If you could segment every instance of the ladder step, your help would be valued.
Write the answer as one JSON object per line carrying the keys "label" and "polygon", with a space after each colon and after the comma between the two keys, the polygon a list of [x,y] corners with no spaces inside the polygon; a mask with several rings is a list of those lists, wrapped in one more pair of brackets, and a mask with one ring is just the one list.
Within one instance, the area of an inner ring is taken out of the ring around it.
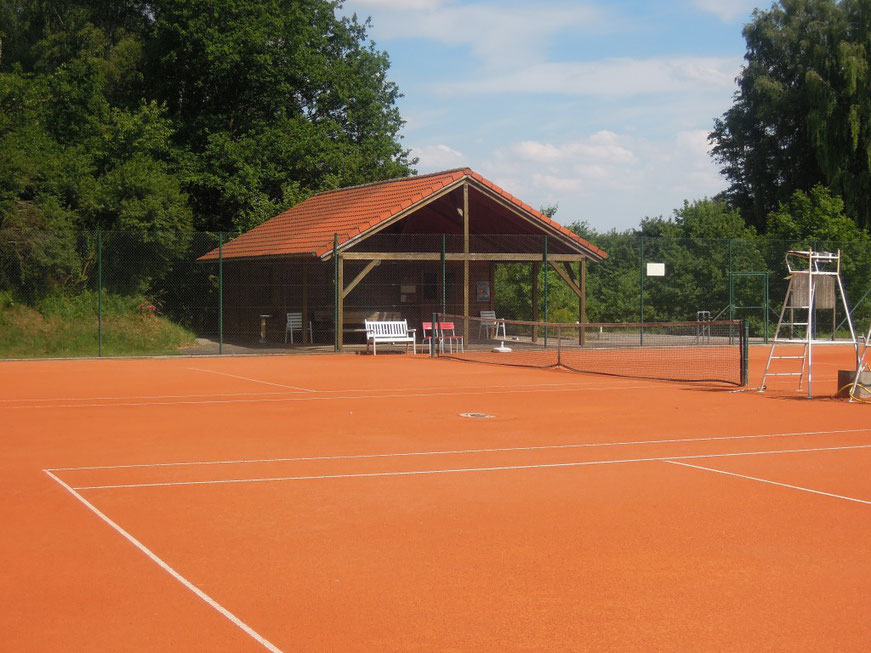
{"label": "ladder step", "polygon": [[770,359],[773,360],[803,360],[805,356],[771,356]]}
{"label": "ladder step", "polygon": [[804,374],[801,372],[780,372],[782,373],[767,372],[764,376],[801,376]]}

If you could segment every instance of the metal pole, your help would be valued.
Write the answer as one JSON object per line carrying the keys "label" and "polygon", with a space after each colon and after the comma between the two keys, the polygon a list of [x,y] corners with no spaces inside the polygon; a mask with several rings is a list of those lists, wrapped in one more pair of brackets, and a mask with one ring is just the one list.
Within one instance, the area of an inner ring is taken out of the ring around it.
{"label": "metal pole", "polygon": [[341,326],[339,323],[339,296],[340,290],[338,282],[338,273],[337,234],[334,234],[333,250],[334,282],[334,350],[339,351],[339,330]]}
{"label": "metal pole", "polygon": [[443,315],[447,313],[446,308],[446,237],[444,233],[442,236],[441,263],[442,281],[441,285],[442,289],[442,313]]}
{"label": "metal pole", "polygon": [[98,273],[98,356],[102,358],[102,234],[101,230],[97,230],[97,237]]}
{"label": "metal pole", "polygon": [[219,251],[218,270],[219,290],[218,305],[219,313],[218,317],[219,325],[219,354],[223,354],[223,256],[222,252],[223,246],[223,233],[219,231]]}
{"label": "metal pole", "polygon": [[[547,324],[549,316],[549,302],[548,291],[549,287],[548,280],[549,273],[548,268],[548,238],[545,234],[544,239],[543,270],[544,268],[544,322]],[[548,347],[548,329],[545,325],[544,334],[544,346]]]}
{"label": "metal pole", "polygon": [[732,239],[728,239],[728,265],[729,287],[729,319],[734,321],[735,317],[734,285],[733,277]]}
{"label": "metal pole", "polygon": [[[640,323],[644,324],[644,291],[645,269],[644,235],[641,235],[641,251],[640,262],[641,260],[640,273]],[[640,327],[640,331],[639,335],[640,339],[640,345],[643,345],[643,327]]]}
{"label": "metal pole", "polygon": [[741,380],[742,386],[747,386],[749,383],[749,322],[746,318],[742,323],[743,346],[742,347],[742,357]]}

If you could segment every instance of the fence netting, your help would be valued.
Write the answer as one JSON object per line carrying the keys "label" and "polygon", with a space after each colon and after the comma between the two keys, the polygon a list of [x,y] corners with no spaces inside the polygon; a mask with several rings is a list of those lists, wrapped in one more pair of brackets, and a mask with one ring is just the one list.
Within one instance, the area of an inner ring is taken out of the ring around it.
{"label": "fence netting", "polygon": [[[747,321],[751,341],[763,342],[772,336],[788,285],[785,253],[796,249],[841,252],[841,275],[856,331],[865,333],[871,320],[871,250],[866,242],[819,242],[777,241],[762,237],[744,240],[647,238],[634,234],[607,234],[594,243],[609,253],[604,262],[584,262],[564,244],[541,235],[471,235],[468,241],[460,235],[377,233],[332,254],[233,258],[222,253],[232,234],[116,231],[65,232],[5,229],[0,240],[0,358],[100,356],[183,355],[346,348],[364,344],[364,319],[401,319],[417,331],[437,313],[479,317],[482,311],[492,311],[505,320],[578,324]],[[847,332],[846,315],[839,303],[820,322],[841,338]]]}

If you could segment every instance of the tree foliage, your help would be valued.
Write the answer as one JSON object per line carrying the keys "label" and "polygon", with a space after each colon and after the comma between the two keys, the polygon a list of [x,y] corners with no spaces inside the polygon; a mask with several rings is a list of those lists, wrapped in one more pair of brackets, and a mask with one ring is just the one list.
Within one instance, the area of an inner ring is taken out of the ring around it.
{"label": "tree foliage", "polygon": [[[270,0],[254,3],[237,0],[119,0],[113,3],[90,0],[11,0],[0,4],[0,233],[19,244],[4,243],[0,285],[19,289],[39,278],[39,288],[86,280],[91,260],[87,248],[69,247],[54,273],[45,270],[47,244],[34,235],[25,247],[21,239],[31,231],[124,230],[155,234],[143,247],[129,247],[124,268],[138,272],[119,276],[125,287],[139,288],[165,273],[186,251],[192,229],[234,231],[250,228],[316,191],[407,174],[412,164],[400,143],[401,118],[395,105],[399,91],[387,76],[389,58],[366,39],[366,24],[335,16],[340,3],[327,0]],[[13,248],[15,254],[7,261],[4,250]]]}
{"label": "tree foliage", "polygon": [[845,199],[846,213],[862,227],[871,227],[871,74],[868,49],[871,35],[871,8],[865,0],[779,0],[767,10],[756,10],[750,23],[744,29],[747,50],[733,106],[716,122],[710,137],[714,156],[731,185],[724,196],[760,231],[766,228],[766,217],[797,190],[807,191],[820,182]]}

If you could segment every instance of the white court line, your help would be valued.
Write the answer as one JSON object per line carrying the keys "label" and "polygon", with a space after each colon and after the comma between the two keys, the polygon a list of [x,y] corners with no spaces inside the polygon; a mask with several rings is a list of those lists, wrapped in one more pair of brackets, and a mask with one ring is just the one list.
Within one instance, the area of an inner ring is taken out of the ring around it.
{"label": "white court line", "polygon": [[49,471],[42,470],[50,477],[70,493],[103,521],[137,548],[160,567],[206,603],[268,650],[274,653],[281,653],[281,650],[242,621],[236,616],[184,577],[137,539],[79,494],[70,486]]}
{"label": "white court line", "polygon": [[[498,394],[578,391],[578,388],[568,387],[527,390],[507,390],[491,391],[483,390],[471,392],[436,392],[416,393],[408,392],[359,395],[321,396],[266,398],[188,401],[170,401],[123,403],[62,404],[44,405],[20,405],[6,406],[5,409],[45,409],[68,408],[131,407],[186,405],[206,405],[252,403],[264,403],[344,400],[413,398],[490,395]],[[582,388],[583,391],[594,392],[622,391],[636,389],[668,389],[673,390],[673,386],[661,384],[648,385]]]}
{"label": "white court line", "polygon": [[505,453],[525,451],[570,449],[581,448],[628,446],[637,445],[663,444],[791,437],[814,435],[828,435],[870,432],[871,428],[849,429],[739,435],[735,436],[713,436],[651,440],[624,441],[593,443],[573,443],[553,445],[535,445],[516,447],[469,449],[461,450],[438,450],[411,452],[395,452],[376,454],[353,454],[325,456],[291,457],[264,459],[246,459],[207,461],[179,461],[175,462],[50,468],[49,469],[56,472],[170,467],[275,463],[282,462],[300,462],[411,457],[420,456],[459,455],[485,453]]}
{"label": "white court line", "polygon": [[852,497],[830,493],[799,486],[774,481],[757,477],[730,472],[707,467],[680,462],[673,460],[664,460],[668,463],[711,472],[755,481],[798,490],[834,498],[842,499],[854,502],[871,505],[871,501],[864,500]]}
{"label": "white court line", "polygon": [[291,386],[242,376],[229,373],[206,369],[193,367],[189,367],[186,369],[220,375],[267,385],[279,387],[306,392],[315,392],[315,390],[295,386]]}
{"label": "white court line", "polygon": [[759,451],[749,452],[656,457],[535,464],[526,465],[499,466],[392,472],[380,472],[256,478],[242,479],[218,479],[214,480],[166,482],[75,487],[76,490],[120,489],[135,488],[233,484],[334,479],[424,475],[479,472],[578,467],[585,466],[707,458],[736,457],[740,456],[814,452],[871,448],[870,444],[833,447]]}
{"label": "white court line", "polygon": [[[265,391],[261,392],[211,393],[163,395],[140,395],[85,397],[21,398],[0,398],[0,404],[31,402],[37,402],[42,403],[64,401],[109,401],[151,399],[217,398],[226,397],[251,397],[286,396],[300,393],[298,392]],[[591,386],[599,386],[600,383],[591,382],[585,383],[574,382],[572,383],[537,383],[515,384],[486,384],[486,388],[492,389],[566,387],[583,388]],[[347,388],[331,390],[308,390],[308,392],[316,392],[322,394],[331,394],[347,392],[394,392],[406,390],[407,386],[402,387],[370,388]],[[479,385],[473,386],[430,386],[430,390],[477,390],[483,387]]]}

